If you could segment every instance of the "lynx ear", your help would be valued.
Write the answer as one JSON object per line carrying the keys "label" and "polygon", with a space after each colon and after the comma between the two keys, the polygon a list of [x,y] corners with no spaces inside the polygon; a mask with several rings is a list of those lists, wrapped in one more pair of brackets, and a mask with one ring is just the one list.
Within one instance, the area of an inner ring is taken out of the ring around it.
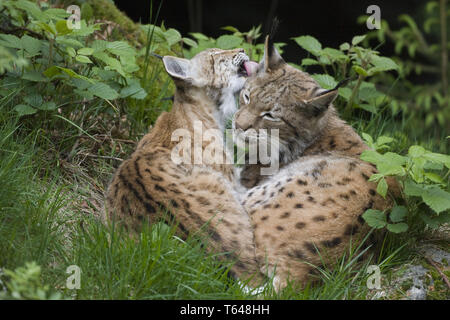
{"label": "lynx ear", "polygon": [[191,62],[187,59],[170,56],[164,56],[163,59],[162,58],[165,68],[169,75],[175,78],[183,80],[187,80],[191,78],[190,73],[191,66]]}
{"label": "lynx ear", "polygon": [[306,101],[309,110],[314,117],[317,117],[327,110],[330,105],[336,98],[338,94],[338,89],[333,89],[335,90],[328,90],[324,91],[317,96]]}
{"label": "lynx ear", "polygon": [[272,70],[276,69],[280,64],[284,64],[285,63],[283,59],[276,49],[270,37],[271,36],[267,36],[265,40],[265,47],[263,60],[264,70],[265,72],[269,72]]}

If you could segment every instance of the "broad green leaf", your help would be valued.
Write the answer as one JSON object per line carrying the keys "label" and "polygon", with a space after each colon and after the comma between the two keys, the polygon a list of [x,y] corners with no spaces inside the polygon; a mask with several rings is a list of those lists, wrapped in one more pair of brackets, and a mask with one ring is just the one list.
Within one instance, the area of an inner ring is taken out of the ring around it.
{"label": "broad green leaf", "polygon": [[94,50],[93,48],[82,48],[80,49],[76,52],[80,55],[88,56],[93,54]]}
{"label": "broad green leaf", "polygon": [[231,35],[223,35],[218,38],[216,43],[219,48],[224,49],[233,49],[237,47],[241,44],[243,40],[241,38]]}
{"label": "broad green leaf", "polygon": [[195,39],[200,40],[208,41],[209,39],[208,37],[203,34],[199,33],[195,33],[196,32],[192,33],[188,33],[195,38]]}
{"label": "broad green leaf", "polygon": [[181,41],[182,37],[180,33],[176,30],[172,28],[169,28],[164,34],[169,46],[171,46]]}
{"label": "broad green leaf", "polygon": [[313,74],[312,77],[313,78],[317,81],[322,88],[327,89],[331,89],[335,88],[338,82],[331,76],[326,74]]}
{"label": "broad green leaf", "polygon": [[319,63],[318,61],[310,58],[304,58],[306,59],[302,59],[301,65],[303,66],[318,65]]}
{"label": "broad green leaf", "polygon": [[425,172],[424,174],[426,178],[427,178],[431,181],[436,183],[443,184],[445,183],[441,176],[438,175],[438,174],[430,172]]}
{"label": "broad green leaf", "polygon": [[41,40],[31,37],[27,35],[24,35],[21,39],[22,48],[25,50],[32,56],[38,55],[40,53],[42,45],[43,42]]}
{"label": "broad green leaf", "polygon": [[43,102],[42,96],[38,94],[32,94],[24,97],[24,101],[29,105],[33,106],[33,107],[37,108],[41,106]]}
{"label": "broad green leaf", "polygon": [[75,58],[78,62],[85,63],[92,63],[92,62],[89,57],[81,55],[77,55]]}
{"label": "broad green leaf", "polygon": [[55,26],[57,33],[58,36],[61,36],[66,35],[72,32],[72,30],[68,28],[67,24],[67,20],[60,20],[56,22]]}
{"label": "broad green leaf", "polygon": [[450,156],[442,154],[429,152],[425,154],[424,153],[423,157],[428,160],[430,161],[444,164],[446,167],[450,169]]}
{"label": "broad green leaf", "polygon": [[383,155],[382,155],[377,152],[373,150],[367,150],[363,151],[360,157],[360,159],[361,159],[368,162],[376,164],[381,163],[385,160],[384,159]]}
{"label": "broad green leaf", "polygon": [[372,137],[368,134],[364,132],[361,133],[361,134],[363,138],[369,145],[373,145],[373,141],[374,142]]}
{"label": "broad green leaf", "polygon": [[182,38],[182,39],[185,44],[191,47],[195,47],[194,48],[198,47],[198,46],[197,42],[189,38],[185,37]]}
{"label": "broad green leaf", "polygon": [[340,50],[345,51],[349,50],[350,48],[350,47],[349,43],[345,42],[341,44],[339,48]]}
{"label": "broad green leaf", "polygon": [[339,88],[338,91],[340,96],[344,98],[344,99],[348,101],[350,99],[352,92],[353,91],[349,88],[343,87],[345,88]]}
{"label": "broad green leaf", "polygon": [[394,139],[390,137],[386,136],[381,136],[377,138],[376,144],[379,146],[386,144],[388,144],[394,141]]}
{"label": "broad green leaf", "polygon": [[377,210],[372,209],[368,209],[362,216],[369,226],[375,228],[379,229],[384,227],[387,223],[386,219],[386,215],[384,212]]}
{"label": "broad green leaf", "polygon": [[67,47],[66,50],[68,52],[69,56],[73,57],[72,58],[76,56],[76,52],[74,48],[70,47]]}
{"label": "broad green leaf", "polygon": [[22,44],[21,39],[16,36],[9,34],[0,34],[0,45],[6,47],[18,49],[22,49]]}
{"label": "broad green leaf", "polygon": [[51,111],[56,110],[57,106],[56,105],[53,101],[47,101],[49,102],[45,102],[38,108],[41,110],[47,111]]}
{"label": "broad green leaf", "polygon": [[17,112],[19,116],[31,115],[36,113],[37,111],[36,109],[30,106],[22,104],[21,104],[14,106],[14,111],[16,111]]}
{"label": "broad green leaf", "polygon": [[395,223],[403,221],[406,216],[408,211],[406,207],[402,206],[395,206],[392,210],[389,216],[391,221]]}
{"label": "broad green leaf", "polygon": [[103,99],[111,100],[115,99],[119,97],[119,95],[116,91],[106,84],[104,83],[99,82],[94,84],[88,88],[88,91],[94,95]]}
{"label": "broad green leaf", "polygon": [[443,190],[436,186],[431,186],[433,187],[428,188],[424,194],[422,194],[422,198],[426,204],[438,214],[446,210],[450,209],[450,193],[447,192]]}
{"label": "broad green leaf", "polygon": [[37,82],[45,82],[49,80],[43,76],[41,72],[35,71],[28,71],[23,74],[22,79]]}
{"label": "broad green leaf", "polygon": [[409,156],[415,158],[415,157],[419,157],[425,154],[426,152],[426,151],[423,147],[416,145],[414,145],[409,148],[408,153]]}
{"label": "broad green leaf", "polygon": [[450,223],[450,212],[444,212],[439,215],[435,215],[431,216],[428,214],[424,212],[420,212],[420,216],[426,224],[430,226],[431,228],[436,229],[446,223]]}
{"label": "broad green leaf", "polygon": [[373,55],[371,59],[371,63],[375,67],[377,72],[382,71],[394,70],[398,70],[399,66],[391,59],[386,57],[382,57],[375,55]]}
{"label": "broad green leaf", "polygon": [[375,114],[377,113],[377,109],[376,106],[369,104],[365,104],[363,103],[358,105],[359,107],[360,108],[367,111]]}
{"label": "broad green leaf", "polygon": [[404,191],[407,196],[419,196],[419,197],[426,191],[421,185],[417,184],[411,180],[410,181],[409,179],[405,181],[404,187]]}
{"label": "broad green leaf", "polygon": [[322,46],[319,41],[315,38],[311,36],[307,35],[308,36],[302,36],[294,38],[293,39],[297,44],[307,51],[311,53],[316,56],[320,55],[322,50]]}
{"label": "broad green leaf", "polygon": [[363,41],[366,37],[366,35],[359,35],[361,36],[357,36],[353,37],[352,41],[352,45],[354,45],[354,46],[358,44]]}
{"label": "broad green leaf", "polygon": [[352,67],[356,73],[365,77],[369,76],[369,75],[366,70],[365,70],[361,67],[357,65],[353,65]]}
{"label": "broad green leaf", "polygon": [[408,225],[405,223],[398,223],[394,224],[387,224],[387,229],[391,232],[396,233],[400,233],[404,232],[408,230]]}
{"label": "broad green leaf", "polygon": [[385,198],[387,193],[388,187],[386,180],[383,178],[379,180],[376,191],[384,198]]}

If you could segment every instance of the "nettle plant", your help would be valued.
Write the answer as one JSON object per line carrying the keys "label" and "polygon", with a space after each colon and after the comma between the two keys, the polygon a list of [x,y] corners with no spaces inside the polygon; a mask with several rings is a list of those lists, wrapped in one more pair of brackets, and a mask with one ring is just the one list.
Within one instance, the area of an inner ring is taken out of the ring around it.
{"label": "nettle plant", "polygon": [[411,146],[405,156],[389,151],[389,144],[395,140],[391,137],[381,136],[375,141],[370,135],[363,133],[363,137],[366,142],[373,150],[364,151],[360,158],[376,165],[378,173],[372,175],[369,180],[377,183],[377,191],[381,196],[386,197],[388,190],[388,185],[385,178],[389,176],[395,177],[402,187],[404,205],[396,205],[389,214],[383,211],[369,209],[363,214],[363,218],[371,227],[378,228],[386,227],[391,232],[398,233],[406,231],[414,221],[414,215],[418,215],[426,225],[434,229],[445,223],[450,222],[450,195],[449,191],[450,167],[450,156],[429,151],[418,145]]}
{"label": "nettle plant", "polygon": [[52,112],[65,105],[80,101],[86,102],[95,99],[113,100],[119,98],[145,99],[146,94],[134,74],[140,69],[136,63],[137,51],[124,41],[111,42],[95,38],[95,31],[100,29],[100,24],[87,25],[82,19],[78,28],[69,28],[67,18],[71,15],[62,9],[51,8],[45,3],[38,4],[26,0],[6,1],[0,3],[0,21],[3,34],[0,34],[0,57],[5,56],[9,62],[0,71],[5,72],[0,80],[0,96],[3,102],[8,101],[13,103],[15,112],[20,116],[30,115],[40,112]]}
{"label": "nettle plant", "polygon": [[[411,114],[420,119],[424,119],[425,126],[430,127],[437,124],[445,128],[450,118],[450,87],[449,83],[450,67],[448,60],[448,51],[450,47],[450,40],[447,36],[446,26],[450,16],[450,11],[444,1],[428,1],[424,6],[423,13],[424,17],[423,25],[417,22],[410,16],[404,13],[397,17],[402,26],[397,30],[392,29],[386,20],[382,20],[380,29],[369,33],[366,41],[376,39],[380,43],[391,42],[394,46],[395,54],[392,58],[401,66],[401,74],[402,80],[397,83],[390,92],[391,106],[393,114],[400,112]],[[388,85],[393,83],[397,80],[389,74],[380,74],[373,80],[381,85]],[[418,76],[430,79],[424,84],[413,80]],[[367,16],[358,17],[358,23],[366,24]]]}
{"label": "nettle plant", "polygon": [[386,95],[378,91],[374,84],[366,81],[366,79],[377,74],[389,71],[398,71],[399,67],[394,61],[386,57],[380,56],[379,52],[371,49],[365,48],[360,45],[366,37],[365,35],[355,36],[350,43],[346,42],[340,45],[339,49],[331,48],[323,48],[321,43],[314,37],[308,35],[292,38],[296,43],[310,54],[309,57],[302,59],[300,66],[296,66],[302,69],[307,69],[312,66],[318,66],[324,73],[311,75],[324,89],[331,89],[335,87],[339,81],[349,78],[353,80],[347,86],[339,88],[339,95],[342,102],[337,102],[338,107],[343,105],[345,117],[350,117],[355,109],[362,109],[371,113],[377,113],[379,108],[383,105],[389,102]]}
{"label": "nettle plant", "polygon": [[[264,52],[264,44],[262,43],[256,44],[256,42],[261,36],[261,25],[259,25],[246,32],[242,32],[232,26],[223,27],[222,29],[233,33],[231,34],[222,35],[216,39],[207,36],[201,33],[189,33],[196,40],[194,41],[185,42],[191,47],[189,49],[185,49],[184,52],[185,57],[190,58],[196,54],[208,48],[217,48],[227,50],[227,49],[242,48],[244,49],[249,57],[251,61],[259,61],[262,59]],[[282,48],[286,43],[275,43],[277,50],[282,53]]]}

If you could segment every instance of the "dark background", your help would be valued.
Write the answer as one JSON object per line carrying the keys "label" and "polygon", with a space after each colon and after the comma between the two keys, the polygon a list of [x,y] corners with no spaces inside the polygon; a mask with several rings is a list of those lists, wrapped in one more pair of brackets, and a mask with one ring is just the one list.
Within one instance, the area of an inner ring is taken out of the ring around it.
{"label": "dark background", "polygon": [[[275,41],[287,43],[283,56],[290,62],[298,63],[306,56],[306,52],[296,45],[290,38],[302,35],[311,35],[317,38],[324,46],[337,48],[341,43],[351,41],[352,37],[356,35],[365,34],[368,30],[365,24],[357,24],[357,18],[365,14],[368,6],[374,4],[379,6],[381,10],[381,18],[387,20],[392,29],[397,29],[400,25],[397,18],[401,14],[406,13],[420,20],[424,10],[425,0],[341,0],[332,1],[318,0],[184,0],[163,0],[157,25],[164,21],[165,26],[177,29],[185,36],[194,31],[203,33],[209,36],[216,37],[230,32],[221,29],[221,27],[231,25],[244,32],[250,30],[252,26],[262,25],[262,30],[264,34],[269,30],[273,17],[277,16],[281,22]],[[114,0],[117,6],[136,22],[149,23],[151,0]],[[380,48],[385,56],[393,53],[393,44],[385,44]],[[153,0],[153,21],[155,16],[161,0]]]}

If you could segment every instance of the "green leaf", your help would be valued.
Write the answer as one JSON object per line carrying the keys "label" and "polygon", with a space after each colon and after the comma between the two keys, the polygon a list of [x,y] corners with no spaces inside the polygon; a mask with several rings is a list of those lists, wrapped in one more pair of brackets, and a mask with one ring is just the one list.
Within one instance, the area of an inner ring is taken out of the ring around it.
{"label": "green leaf", "polygon": [[376,106],[369,104],[365,104],[363,103],[358,105],[359,107],[360,108],[367,111],[375,114],[377,113],[377,109]]}
{"label": "green leaf", "polygon": [[182,37],[180,33],[176,30],[172,28],[169,28],[164,34],[165,37],[170,47],[175,44],[181,41],[182,39]]}
{"label": "green leaf", "polygon": [[319,63],[318,61],[310,58],[304,58],[306,59],[302,59],[301,65],[303,66],[318,65]]}
{"label": "green leaf", "polygon": [[346,51],[350,49],[350,47],[349,43],[345,42],[341,44],[339,48],[341,51]]}
{"label": "green leaf", "polygon": [[371,60],[372,65],[376,68],[376,72],[392,70],[398,70],[399,66],[391,59],[386,57],[381,57],[376,55],[372,55]]}
{"label": "green leaf", "polygon": [[366,70],[361,67],[357,65],[353,65],[352,67],[356,73],[365,77],[369,76],[369,75]]}
{"label": "green leaf", "polygon": [[195,39],[200,40],[208,41],[209,39],[208,37],[201,33],[197,33],[193,32],[195,33],[188,33],[195,38]]}
{"label": "green leaf", "polygon": [[426,189],[426,191],[422,196],[423,199],[426,204],[438,214],[446,210],[450,209],[450,193],[447,192],[443,190],[436,186],[432,186],[432,187]]}
{"label": "green leaf", "polygon": [[77,55],[75,58],[78,62],[85,63],[92,63],[92,62],[89,57],[81,55]]}
{"label": "green leaf", "polygon": [[394,224],[387,224],[387,229],[391,232],[396,233],[400,233],[404,232],[408,230],[408,225],[405,223],[398,223]]}
{"label": "green leaf", "polygon": [[332,76],[325,74],[314,74],[310,76],[315,79],[319,84],[322,88],[327,89],[331,89],[337,86],[337,82]]}
{"label": "green leaf", "polygon": [[354,46],[358,44],[363,41],[366,37],[366,35],[359,35],[361,36],[357,36],[353,37],[352,41],[352,45],[354,45]]}
{"label": "green leaf", "polygon": [[67,27],[67,20],[60,20],[56,22],[55,26],[57,33],[58,36],[61,36],[66,35],[72,32],[72,30]]}
{"label": "green leaf", "polygon": [[373,150],[366,150],[364,151],[363,151],[360,157],[360,159],[361,159],[368,162],[376,164],[381,163],[385,160],[384,159],[382,155],[377,152]]}
{"label": "green leaf", "polygon": [[414,145],[410,147],[408,151],[408,155],[413,158],[418,157],[420,157],[426,153],[426,151],[423,147],[416,145]]}
{"label": "green leaf", "polygon": [[42,105],[43,101],[42,96],[38,94],[32,94],[24,97],[24,101],[28,104],[36,108],[40,107]]}
{"label": "green leaf", "polygon": [[41,73],[42,72],[34,71],[28,71],[23,74],[22,79],[37,82],[44,82],[48,81],[48,79],[44,77]]}
{"label": "green leaf", "polygon": [[22,49],[22,44],[21,39],[20,39],[16,36],[9,34],[0,34],[0,45],[6,47],[18,49]]}
{"label": "green leaf", "polygon": [[40,53],[42,45],[42,41],[27,35],[24,35],[21,39],[21,43],[24,50],[32,56],[38,55]]}
{"label": "green leaf", "polygon": [[435,215],[431,216],[424,212],[420,212],[420,216],[424,222],[432,228],[435,229],[439,228],[442,225],[446,223],[450,223],[450,212],[444,212],[437,216]]}
{"label": "green leaf", "polygon": [[445,184],[444,179],[443,181],[442,177],[435,173],[429,172],[425,172],[424,174],[426,178],[428,178],[430,181],[441,184]]}
{"label": "green leaf", "polygon": [[411,180],[410,181],[409,179],[405,181],[404,187],[404,191],[407,196],[419,196],[419,197],[426,191],[421,185],[417,184]]}
{"label": "green leaf", "polygon": [[379,229],[385,227],[387,223],[386,220],[386,215],[384,212],[377,210],[372,209],[368,209],[362,216],[369,226],[375,228]]}
{"label": "green leaf", "polygon": [[308,36],[302,36],[294,38],[293,39],[300,47],[316,56],[320,55],[322,51],[322,46],[319,41],[315,38],[311,36],[307,35]]}
{"label": "green leaf", "polygon": [[68,52],[69,56],[73,57],[72,58],[76,56],[76,52],[74,48],[70,47],[67,47],[66,50]]}
{"label": "green leaf", "polygon": [[387,193],[388,187],[386,180],[383,178],[379,180],[376,191],[384,198],[385,198]]}
{"label": "green leaf", "polygon": [[22,104],[21,104],[14,106],[14,111],[16,111],[20,117],[22,116],[35,114],[37,111],[36,109],[30,106]]}
{"label": "green leaf", "polygon": [[195,47],[194,48],[198,47],[198,46],[197,42],[189,38],[183,37],[182,39],[185,44],[191,47]]}
{"label": "green leaf", "polygon": [[450,156],[442,154],[429,152],[425,154],[424,153],[423,157],[428,160],[432,162],[441,163],[445,165],[446,167],[450,169]]}
{"label": "green leaf", "polygon": [[115,99],[119,97],[119,95],[116,91],[106,84],[104,83],[99,82],[94,84],[88,88],[88,91],[94,95],[103,99],[111,100]]}
{"label": "green leaf", "polygon": [[394,139],[390,137],[386,136],[381,136],[377,138],[376,144],[379,146],[386,144],[388,144],[394,141]]}
{"label": "green leaf", "polygon": [[56,110],[57,106],[56,105],[53,101],[47,101],[49,102],[45,102],[38,108],[41,110],[47,111],[51,111]]}
{"label": "green leaf", "polygon": [[236,36],[230,35],[223,35],[218,38],[216,43],[218,47],[218,48],[226,50],[231,49],[233,49],[237,47],[241,44],[243,40],[240,38]]}
{"label": "green leaf", "polygon": [[92,55],[95,50],[92,48],[88,48],[84,47],[86,48],[82,48],[77,51],[78,54],[81,55],[87,56]]}
{"label": "green leaf", "polygon": [[395,206],[392,210],[389,216],[391,221],[395,223],[403,221],[406,216],[408,211],[406,207],[402,206]]}

